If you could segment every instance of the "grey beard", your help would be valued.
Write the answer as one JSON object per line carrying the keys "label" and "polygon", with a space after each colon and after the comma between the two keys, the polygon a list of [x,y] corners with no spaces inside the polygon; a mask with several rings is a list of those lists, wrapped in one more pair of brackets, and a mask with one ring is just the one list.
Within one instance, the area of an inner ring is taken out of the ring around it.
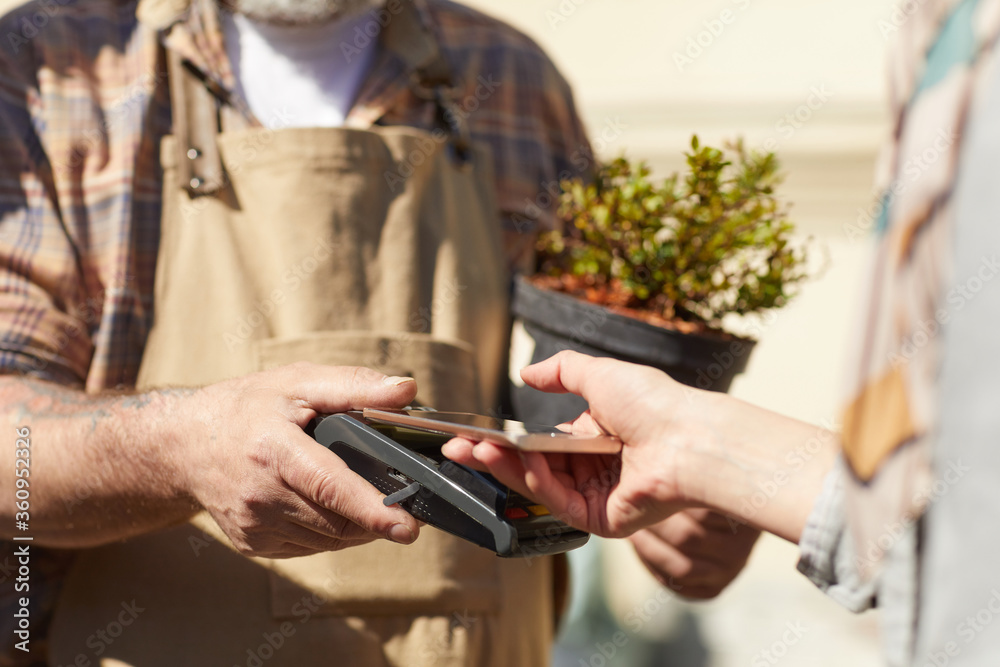
{"label": "grey beard", "polygon": [[353,16],[378,7],[384,4],[385,0],[222,0],[223,4],[233,11],[244,15],[251,19],[262,22],[283,25],[303,25],[321,23]]}

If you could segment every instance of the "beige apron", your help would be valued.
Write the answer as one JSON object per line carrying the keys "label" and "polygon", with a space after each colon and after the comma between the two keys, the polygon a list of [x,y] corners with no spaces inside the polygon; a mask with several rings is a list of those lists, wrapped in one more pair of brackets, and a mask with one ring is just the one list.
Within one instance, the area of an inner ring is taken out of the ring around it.
{"label": "beige apron", "polygon": [[[140,373],[140,386],[201,385],[298,360],[337,365],[367,365],[388,373],[416,376],[422,402],[442,409],[484,410],[493,404],[506,343],[507,291],[489,155],[471,146],[466,165],[456,160],[449,140],[410,128],[239,130],[199,139],[215,109],[204,87],[174,60],[170,73],[176,134],[163,140],[164,209],[155,293],[155,320]],[[65,586],[52,628],[52,664],[73,665],[82,653],[92,664],[176,667],[186,665],[310,667],[324,665],[501,665],[546,665],[552,633],[551,560],[509,561],[427,526],[411,547],[381,542],[344,551],[288,560],[248,559],[237,554],[205,512],[186,526],[82,553]],[[386,175],[406,174],[402,185]]]}

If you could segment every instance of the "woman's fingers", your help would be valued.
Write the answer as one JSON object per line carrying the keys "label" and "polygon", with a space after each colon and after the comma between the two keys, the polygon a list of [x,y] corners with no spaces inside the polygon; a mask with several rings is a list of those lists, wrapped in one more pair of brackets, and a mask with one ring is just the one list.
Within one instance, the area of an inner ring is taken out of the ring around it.
{"label": "woman's fingers", "polygon": [[526,472],[518,452],[514,450],[486,442],[482,442],[475,445],[472,452],[473,460],[504,484],[518,492],[529,497],[534,497],[525,482]]}
{"label": "woman's fingers", "polygon": [[455,462],[481,471],[486,471],[486,468],[473,457],[473,450],[475,446],[474,442],[462,437],[455,437],[443,445],[441,451],[443,455]]}
{"label": "woman's fingers", "polygon": [[529,385],[536,389],[549,393],[572,393],[586,397],[585,392],[585,384],[594,367],[606,360],[587,356],[573,351],[568,350],[559,353],[541,362],[522,369],[521,374],[523,380]]}

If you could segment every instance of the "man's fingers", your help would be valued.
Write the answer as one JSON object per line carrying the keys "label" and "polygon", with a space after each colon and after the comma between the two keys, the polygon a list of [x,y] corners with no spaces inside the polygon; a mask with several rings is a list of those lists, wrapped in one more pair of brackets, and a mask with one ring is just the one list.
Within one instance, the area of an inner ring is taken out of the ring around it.
{"label": "man's fingers", "polygon": [[[272,549],[255,551],[253,557],[277,559],[286,559],[303,557],[313,555],[317,553],[342,550],[349,547],[360,546],[378,539],[378,536],[370,536],[366,539],[349,541],[334,541],[327,544],[313,544],[311,540],[303,540],[311,543],[309,547],[294,541],[280,543]],[[292,540],[298,540],[294,536]]]}
{"label": "man's fingers", "polygon": [[690,558],[700,559],[709,562],[725,563],[725,553],[720,553],[716,559],[715,550],[725,546],[724,542],[712,540],[712,532],[700,521],[702,509],[677,512],[666,519],[653,524],[642,531],[643,535],[640,539],[653,549],[653,543],[657,541],[665,548],[673,550]]}
{"label": "man's fingers", "polygon": [[[355,524],[345,525],[338,538],[322,532],[317,532],[313,526],[290,523],[282,528],[282,537],[285,541],[285,546],[299,547],[305,554],[335,551],[349,547],[358,546],[371,542],[382,537],[365,531]],[[270,555],[265,557],[280,558],[295,556]]]}
{"label": "man's fingers", "polygon": [[627,538],[633,544],[639,557],[651,570],[662,578],[675,577],[687,577],[691,575],[693,564],[691,559],[653,533],[648,528],[637,532]]}
{"label": "man's fingers", "polygon": [[399,543],[408,544],[416,540],[419,530],[418,521],[398,507],[385,507],[382,502],[383,496],[371,484],[349,469],[340,458],[302,433],[293,442],[296,453],[292,460],[285,462],[281,474],[287,484],[300,495],[309,501],[354,523],[363,530]]}
{"label": "man's fingers", "polygon": [[304,363],[289,365],[283,369],[289,379],[291,393],[317,413],[334,413],[369,407],[401,408],[413,401],[417,391],[416,383],[412,378],[390,377],[371,369],[360,367],[335,367]]}
{"label": "man's fingers", "polygon": [[382,502],[384,497],[372,485],[355,473],[347,469],[331,478],[329,484],[318,492],[315,501],[332,511],[349,519],[363,530],[401,544],[409,544],[416,540],[419,532],[418,521],[399,507],[385,507]]}
{"label": "man's fingers", "polygon": [[[667,585],[679,582],[685,587],[709,587],[720,584],[718,569],[710,562],[701,560],[676,548],[658,537],[647,529],[636,532],[629,539],[633,544],[640,559],[659,580]],[[728,583],[729,577],[721,577]]]}
{"label": "man's fingers", "polygon": [[681,594],[686,597],[704,599],[716,596],[739,574],[746,562],[756,536],[754,529],[747,529],[745,534],[734,535],[727,525],[719,523],[719,516],[702,509],[689,509],[674,515],[630,537],[641,560],[662,581],[669,581],[682,586]]}
{"label": "man's fingers", "polygon": [[732,522],[728,518],[704,508],[691,508],[678,513],[650,527],[649,532],[687,554],[709,563],[713,563],[723,570],[739,571],[745,563],[759,532],[748,526]]}
{"label": "man's fingers", "polygon": [[690,545],[697,542],[703,541],[708,532],[708,528],[699,519],[707,517],[710,511],[697,508],[696,509],[679,512],[662,521],[652,525],[647,529],[650,534],[664,541],[677,546]]}
{"label": "man's fingers", "polygon": [[[299,495],[297,511],[289,517],[290,522],[303,528],[315,534],[318,539],[328,539],[348,541],[370,541],[384,536],[371,533],[339,513],[327,509]],[[305,545],[305,542],[298,542]]]}

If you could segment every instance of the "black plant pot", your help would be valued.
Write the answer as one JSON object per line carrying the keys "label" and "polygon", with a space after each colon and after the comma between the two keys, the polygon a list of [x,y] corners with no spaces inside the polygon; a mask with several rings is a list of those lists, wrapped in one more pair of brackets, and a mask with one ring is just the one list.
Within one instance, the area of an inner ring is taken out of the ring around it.
{"label": "black plant pot", "polygon": [[[568,349],[599,357],[608,357],[651,366],[662,370],[681,383],[702,389],[724,392],[728,390],[734,377],[745,369],[755,341],[688,334],[655,326],[648,323],[612,312],[604,308],[562,293],[539,289],[522,277],[515,281],[511,310],[534,342],[533,363],[544,360],[561,351]],[[528,387],[515,385],[510,388],[515,420],[538,424],[557,424],[572,419],[587,409],[587,402],[572,394],[547,394]]]}

